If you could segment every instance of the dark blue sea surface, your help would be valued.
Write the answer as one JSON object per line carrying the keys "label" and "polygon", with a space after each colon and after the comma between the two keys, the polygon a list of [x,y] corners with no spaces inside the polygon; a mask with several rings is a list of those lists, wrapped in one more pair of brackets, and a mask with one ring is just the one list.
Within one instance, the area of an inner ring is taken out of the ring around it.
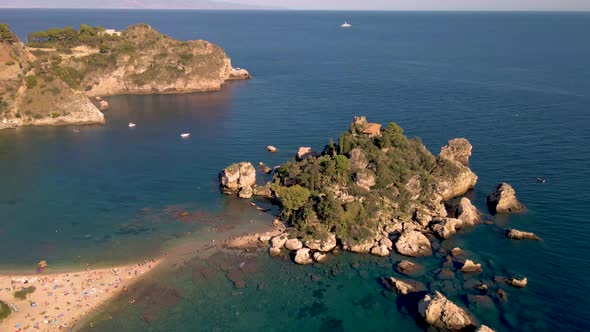
{"label": "dark blue sea surface", "polygon": [[[277,165],[291,158],[299,145],[318,149],[345,130],[354,115],[366,115],[371,122],[398,122],[409,136],[419,136],[434,154],[453,137],[467,137],[473,145],[472,167],[480,179],[471,196],[478,207],[485,211],[485,197],[499,180],[511,183],[528,210],[525,214],[495,217],[495,225],[481,225],[464,231],[441,244],[447,250],[458,245],[485,268],[482,275],[440,281],[435,275],[445,258],[437,256],[419,259],[428,269],[419,279],[433,290],[440,290],[475,314],[478,319],[499,331],[590,331],[590,240],[590,202],[590,13],[271,12],[51,10],[0,10],[0,21],[9,23],[23,39],[30,31],[83,23],[119,29],[142,21],[177,39],[205,39],[223,46],[236,66],[247,68],[254,76],[253,80],[228,84],[221,91],[201,94],[110,97],[106,125],[79,127],[79,134],[72,131],[74,127],[24,128],[0,132],[0,266],[2,270],[27,269],[42,258],[59,267],[127,261],[155,254],[175,240],[189,236],[206,240],[211,228],[224,229],[262,222],[250,214],[247,204],[218,194],[216,173],[231,162],[243,160]],[[314,330],[333,331],[424,330],[404,301],[380,286],[379,277],[398,276],[392,267],[402,257],[379,258],[342,254],[323,266],[304,267],[258,254],[218,253],[209,258],[197,257],[142,283],[133,294],[142,300],[132,307],[125,296],[97,316],[94,330],[211,331],[287,331]],[[463,283],[514,275],[528,276],[529,284],[525,289],[506,288],[509,302],[477,302]],[[501,230],[508,226],[537,233],[544,241],[510,241]],[[234,289],[231,272],[242,262],[253,268],[235,272],[246,281],[246,289]],[[267,154],[265,147],[270,144],[279,147],[278,154]],[[188,221],[177,216],[182,210],[192,213]],[[345,19],[352,23],[352,29],[338,28]],[[180,132],[191,132],[190,140],[181,140]],[[137,128],[127,128],[130,121],[137,123]]]}

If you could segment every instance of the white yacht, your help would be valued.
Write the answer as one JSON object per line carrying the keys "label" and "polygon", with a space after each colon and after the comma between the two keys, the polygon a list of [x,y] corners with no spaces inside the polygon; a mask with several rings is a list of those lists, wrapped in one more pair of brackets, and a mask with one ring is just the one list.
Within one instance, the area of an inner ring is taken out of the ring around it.
{"label": "white yacht", "polygon": [[185,138],[185,139],[190,137],[190,133],[183,133],[179,136],[181,136],[181,138]]}
{"label": "white yacht", "polygon": [[352,26],[353,25],[349,24],[346,20],[341,26],[343,28],[351,28]]}
{"label": "white yacht", "polygon": [[135,123],[131,122],[127,125],[131,128],[133,128],[137,125]]}

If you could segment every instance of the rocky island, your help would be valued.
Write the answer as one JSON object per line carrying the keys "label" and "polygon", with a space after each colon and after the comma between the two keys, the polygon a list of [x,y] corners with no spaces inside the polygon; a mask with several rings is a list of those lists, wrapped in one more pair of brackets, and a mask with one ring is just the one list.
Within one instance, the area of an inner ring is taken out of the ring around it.
{"label": "rocky island", "polygon": [[230,59],[222,48],[204,40],[179,41],[162,34],[145,24],[132,25],[122,32],[82,24],[78,30],[71,27],[54,28],[29,34],[26,45],[4,24],[0,24],[0,130],[28,125],[101,124],[106,121],[101,110],[108,108],[108,103],[100,97],[123,94],[182,93],[217,90],[228,80],[247,79],[251,76],[246,70],[233,68]]}

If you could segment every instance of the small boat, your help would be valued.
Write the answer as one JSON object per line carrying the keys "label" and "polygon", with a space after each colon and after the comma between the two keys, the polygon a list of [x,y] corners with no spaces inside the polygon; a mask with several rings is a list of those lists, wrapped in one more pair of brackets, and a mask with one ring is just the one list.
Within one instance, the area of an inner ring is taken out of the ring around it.
{"label": "small boat", "polygon": [[546,179],[538,177],[536,180],[538,181],[536,182],[542,183],[546,183]]}
{"label": "small boat", "polygon": [[71,130],[75,133],[79,133],[79,131],[80,130],[76,129]]}
{"label": "small boat", "polygon": [[339,27],[344,28],[350,28],[353,26],[350,24],[346,21]]}
{"label": "small boat", "polygon": [[129,129],[130,128],[133,128],[137,125],[135,123],[131,122],[128,124]]}
{"label": "small boat", "polygon": [[179,136],[182,138],[188,138],[190,137],[190,133],[183,133]]}

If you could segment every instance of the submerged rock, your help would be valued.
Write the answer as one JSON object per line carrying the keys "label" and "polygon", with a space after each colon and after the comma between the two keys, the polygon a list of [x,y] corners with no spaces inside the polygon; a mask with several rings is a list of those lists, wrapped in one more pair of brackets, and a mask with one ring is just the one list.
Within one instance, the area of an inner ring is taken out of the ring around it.
{"label": "submerged rock", "polygon": [[538,236],[531,232],[526,232],[514,229],[509,229],[507,232],[507,237],[512,239],[516,239],[518,240],[523,239],[542,240]]}
{"label": "submerged rock", "polygon": [[406,260],[404,260],[396,264],[396,269],[398,272],[408,276],[417,274],[421,269],[422,271],[422,266],[416,263]]}
{"label": "submerged rock", "polygon": [[464,254],[463,250],[461,248],[457,247],[456,247],[451,250],[451,255],[454,257],[456,257]]}
{"label": "submerged rock", "polygon": [[416,292],[425,291],[426,287],[421,283],[417,281],[411,280],[403,280],[397,279],[393,277],[387,278],[382,278],[383,284],[389,289],[398,293],[398,294],[405,295]]}
{"label": "submerged rock", "polygon": [[488,195],[487,200],[487,204],[489,209],[491,213],[515,213],[523,211],[525,209],[524,205],[519,202],[516,196],[516,193],[512,186],[506,183],[499,183],[496,187],[494,191]]}
{"label": "submerged rock", "polygon": [[461,269],[461,272],[467,273],[482,272],[483,269],[482,268],[481,264],[476,264],[472,261],[468,259],[467,259]]}
{"label": "submerged rock", "polygon": [[474,225],[481,220],[481,214],[475,206],[471,202],[467,197],[463,197],[460,202],[457,211],[457,218],[463,221],[464,225],[470,225],[470,226]]}
{"label": "submerged rock", "polygon": [[311,264],[313,261],[310,255],[310,249],[308,248],[302,248],[298,250],[297,249],[296,255],[294,259],[295,263],[303,265]]}
{"label": "submerged rock", "polygon": [[458,331],[468,328],[475,328],[476,323],[474,318],[465,310],[461,308],[449,300],[443,295],[437,291],[433,294],[428,294],[418,303],[418,311],[428,324],[443,330]]}
{"label": "submerged rock", "polygon": [[420,256],[426,256],[432,254],[431,244],[427,237],[423,234],[417,231],[409,231],[403,233],[398,239],[395,244],[397,251],[402,255],[415,257]]}

